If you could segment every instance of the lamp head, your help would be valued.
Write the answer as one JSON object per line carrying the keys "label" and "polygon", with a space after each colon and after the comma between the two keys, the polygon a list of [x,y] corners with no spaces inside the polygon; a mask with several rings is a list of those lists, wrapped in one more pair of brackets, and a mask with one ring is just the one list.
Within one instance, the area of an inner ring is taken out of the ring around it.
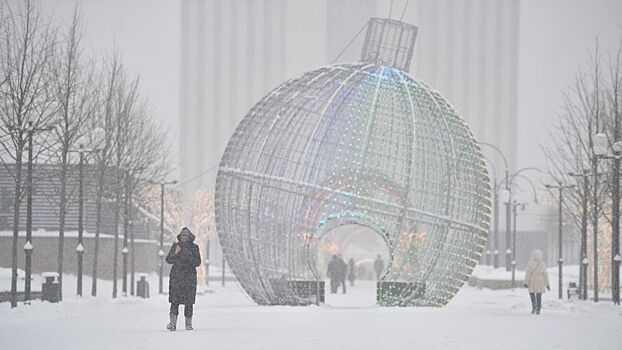
{"label": "lamp head", "polygon": [[606,134],[602,133],[597,133],[594,137],[594,153],[598,156],[603,156],[607,154],[608,148],[608,142]]}

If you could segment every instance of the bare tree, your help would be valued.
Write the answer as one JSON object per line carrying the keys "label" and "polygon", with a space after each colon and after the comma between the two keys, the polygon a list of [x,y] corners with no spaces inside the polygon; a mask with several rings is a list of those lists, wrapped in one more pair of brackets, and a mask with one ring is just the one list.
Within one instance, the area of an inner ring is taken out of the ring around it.
{"label": "bare tree", "polygon": [[[622,142],[622,40],[620,40],[616,54],[609,61],[608,79],[606,81],[606,105],[605,132],[607,136],[609,148],[615,151],[614,147]],[[614,260],[617,255],[619,259],[620,245],[620,165],[621,163],[619,149],[610,164],[609,179],[606,183],[608,184],[608,194],[610,198],[610,205],[604,211],[611,213],[611,260],[612,267],[611,272],[612,298],[615,304],[620,304],[620,295],[619,264]]]}
{"label": "bare tree", "polygon": [[100,91],[98,104],[101,109],[97,111],[97,117],[91,129],[94,130],[94,137],[97,151],[95,156],[97,164],[96,209],[96,227],[93,257],[92,279],[91,296],[97,296],[97,287],[99,247],[99,241],[102,228],[103,205],[107,190],[106,174],[108,168],[112,162],[114,154],[114,140],[116,129],[115,116],[116,90],[119,83],[122,68],[117,55],[113,55],[111,61],[105,65],[105,70],[101,76],[102,86],[97,90]]}
{"label": "bare tree", "polygon": [[55,129],[56,133],[57,147],[54,155],[59,167],[58,201],[59,207],[59,231],[58,266],[60,297],[62,301],[63,256],[65,225],[67,210],[68,196],[67,181],[70,165],[74,162],[70,154],[85,132],[88,119],[93,117],[95,105],[94,84],[92,77],[92,70],[88,69],[86,63],[82,57],[82,35],[83,31],[80,14],[80,8],[76,6],[73,13],[72,20],[55,53],[52,72],[55,98],[58,102],[57,125]]}
{"label": "bare tree", "polygon": [[[125,72],[121,69],[120,80],[116,87],[115,119],[114,120],[116,129],[114,142],[115,154],[114,161],[115,181],[118,185],[124,183],[125,171],[123,166],[127,164],[128,156],[128,145],[132,130],[132,110],[138,98],[138,80],[127,82]],[[113,188],[115,197],[114,204],[114,209],[113,228],[114,232],[113,255],[113,282],[112,297],[116,299],[118,291],[118,265],[120,212],[124,193],[123,186],[116,186]]]}
{"label": "bare tree", "polygon": [[1,33],[2,53],[0,60],[0,69],[4,78],[0,87],[0,131],[9,137],[0,138],[0,145],[3,151],[0,160],[14,180],[13,227],[11,297],[11,307],[17,307],[17,244],[19,229],[19,214],[24,189],[22,185],[23,177],[22,170],[23,162],[22,158],[28,142],[28,138],[33,136],[34,131],[46,126],[54,114],[55,105],[50,82],[50,60],[53,54],[55,39],[55,32],[47,20],[43,18],[40,8],[29,0],[25,0],[13,8],[7,1],[2,4],[4,23]]}
{"label": "bare tree", "polygon": [[[96,297],[99,244],[100,235],[103,230],[103,211],[106,200],[112,204],[115,240],[113,266],[114,281],[113,296],[116,296],[118,242],[121,204],[125,203],[124,239],[127,235],[132,196],[144,195],[144,179],[161,177],[167,164],[165,136],[160,127],[154,123],[146,103],[141,100],[138,89],[138,78],[128,79],[116,49],[110,59],[96,75],[91,63],[82,58],[82,29],[79,7],[75,6],[73,16],[65,35],[59,36],[33,0],[25,0],[17,6],[9,5],[8,0],[0,0],[0,141],[0,161],[14,179],[15,185],[13,217],[12,274],[11,301],[13,308],[17,302],[17,242],[19,231],[21,201],[24,195],[23,155],[36,130],[47,128],[54,122],[55,138],[37,140],[37,152],[35,159],[41,154],[47,155],[45,159],[58,163],[58,174],[54,174],[52,181],[59,180],[53,200],[58,200],[59,230],[58,269],[62,291],[64,234],[68,204],[72,191],[68,186],[69,171],[76,157],[71,156],[76,144],[84,142],[83,136],[96,152],[97,176],[95,193],[96,213],[92,295]],[[125,188],[117,185],[126,182]],[[61,39],[57,46],[57,38]]]}
{"label": "bare tree", "polygon": [[[135,106],[130,112],[130,121],[126,143],[127,154],[124,167],[126,171],[126,183],[124,219],[124,249],[128,243],[128,224],[132,219],[132,214],[134,210],[134,202],[142,203],[145,195],[145,191],[151,184],[149,180],[162,177],[166,170],[169,163],[165,143],[166,137],[160,126],[154,123],[152,116],[147,107],[147,103],[143,101]],[[134,271],[134,252],[133,236],[130,237],[131,270]],[[127,273],[127,261],[124,260],[124,291],[126,291]],[[133,291],[134,277],[132,273],[130,283]],[[127,259],[126,253],[123,259]]]}
{"label": "bare tree", "polygon": [[[112,168],[114,181],[117,185],[110,188],[111,192],[113,216],[112,221],[112,228],[114,236],[112,269],[113,275],[113,284],[112,295],[115,299],[118,294],[118,279],[119,237],[123,209],[123,242],[126,249],[128,234],[128,224],[131,219],[132,197],[140,196],[141,184],[144,179],[158,177],[164,170],[167,163],[166,149],[164,144],[165,136],[160,127],[154,123],[146,103],[140,99],[138,77],[129,80],[118,55],[114,54],[109,67],[105,108],[103,115],[107,121],[106,132],[106,166],[100,171],[101,175],[107,168]],[[102,180],[102,189],[106,186]],[[128,277],[124,276],[124,283]],[[101,156],[105,155],[100,151]]]}
{"label": "bare tree", "polygon": [[[619,183],[619,159],[612,162],[597,160],[595,148],[595,134],[600,133],[606,134],[610,145],[620,140],[620,118],[621,114],[620,101],[622,89],[622,44],[619,46],[617,56],[609,62],[608,69],[603,70],[603,64],[599,52],[598,41],[590,59],[587,72],[579,72],[575,81],[565,94],[562,114],[550,132],[551,142],[544,148],[551,172],[565,183],[578,179],[580,183],[575,192],[567,196],[564,204],[568,212],[572,214],[582,233],[582,251],[581,260],[587,257],[589,249],[586,240],[590,218],[593,224],[592,231],[595,246],[591,249],[592,263],[600,267],[597,274],[593,274],[594,283],[602,283],[605,279],[608,257],[598,253],[609,248],[615,240],[614,233],[611,240],[598,227],[608,223],[612,228],[612,233],[616,231],[615,227],[619,226],[619,199],[614,194]],[[581,280],[587,280],[587,272],[582,264]],[[589,202],[596,203],[595,207],[587,206]],[[569,174],[579,175],[573,179]],[[608,166],[610,171],[605,171]]]}

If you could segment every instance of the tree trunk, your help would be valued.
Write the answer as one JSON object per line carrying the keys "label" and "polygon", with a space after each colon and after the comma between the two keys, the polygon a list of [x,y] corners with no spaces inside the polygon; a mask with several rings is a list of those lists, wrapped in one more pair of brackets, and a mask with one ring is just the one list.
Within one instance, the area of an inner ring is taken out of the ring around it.
{"label": "tree trunk", "polygon": [[93,257],[92,282],[92,287],[91,294],[94,298],[97,294],[97,266],[98,262],[99,240],[101,231],[102,219],[102,210],[104,186],[104,176],[105,166],[101,163],[98,176],[98,185],[96,203],[96,229],[94,246]]}
{"label": "tree trunk", "polygon": [[[123,243],[123,248],[126,249],[128,248],[128,227],[130,218],[129,213],[130,208],[129,207],[130,192],[129,185],[129,171],[125,171],[125,177],[124,186],[125,184],[124,192],[125,190],[124,199],[124,220]],[[123,257],[122,279],[123,283],[122,288],[123,296],[127,296],[127,278],[128,270],[127,272],[128,264],[128,254],[124,252]]]}
{"label": "tree trunk", "polygon": [[119,230],[120,210],[121,192],[117,185],[121,183],[119,173],[119,168],[117,165],[116,176],[115,195],[114,214],[114,218],[113,222],[114,226],[114,235],[113,258],[113,282],[112,297],[115,298],[117,297],[117,281],[118,259],[118,252]]}
{"label": "tree trunk", "polygon": [[21,151],[17,151],[16,158],[15,189],[13,215],[13,229],[12,252],[12,264],[11,287],[11,293],[10,298],[11,308],[15,308],[17,305],[17,247],[19,228],[19,219],[21,203],[21,172],[22,170]]}

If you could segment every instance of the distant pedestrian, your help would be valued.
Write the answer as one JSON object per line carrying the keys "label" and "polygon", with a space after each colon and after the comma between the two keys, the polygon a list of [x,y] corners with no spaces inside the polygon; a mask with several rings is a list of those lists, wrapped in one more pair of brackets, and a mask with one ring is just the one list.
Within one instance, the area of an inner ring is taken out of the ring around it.
{"label": "distant pedestrian", "polygon": [[339,271],[339,283],[341,284],[342,288],[342,293],[346,295],[346,277],[348,268],[346,263],[344,259],[340,253],[338,256],[338,261],[339,261],[338,265]]}
{"label": "distant pedestrian", "polygon": [[379,281],[381,277],[381,275],[385,268],[385,265],[383,260],[380,255],[381,254],[378,254],[376,259],[374,262],[374,270],[376,274],[376,279]]}
{"label": "distant pedestrian", "polygon": [[337,255],[333,255],[331,260],[328,265],[327,272],[327,276],[330,280],[330,286],[331,294],[336,294],[341,279],[340,274],[340,268],[339,259]]}
{"label": "distant pedestrian", "polygon": [[348,273],[347,277],[350,283],[350,286],[354,286],[354,284],[356,277],[355,267],[356,268],[355,262],[353,258],[350,258],[348,261]]}
{"label": "distant pedestrian", "polygon": [[524,286],[528,288],[532,305],[532,314],[540,314],[542,302],[542,295],[545,291],[545,289],[550,290],[548,274],[546,269],[546,265],[543,261],[542,254],[539,250],[535,250],[532,254],[531,258],[528,264],[524,282]]}
{"label": "distant pedestrian", "polygon": [[166,326],[169,331],[175,331],[179,310],[179,305],[184,303],[185,326],[187,330],[192,330],[193,305],[195,302],[197,282],[197,277],[196,268],[201,265],[201,259],[198,245],[193,243],[195,237],[187,227],[184,227],[177,236],[178,241],[173,244],[166,258],[166,262],[173,265],[170,272],[169,285],[169,301],[171,305],[169,314],[170,318],[170,323]]}

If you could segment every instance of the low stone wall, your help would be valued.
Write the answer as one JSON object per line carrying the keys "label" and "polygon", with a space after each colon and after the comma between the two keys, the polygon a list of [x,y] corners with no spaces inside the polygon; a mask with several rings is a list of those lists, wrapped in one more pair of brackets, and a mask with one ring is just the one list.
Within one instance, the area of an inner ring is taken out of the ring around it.
{"label": "low stone wall", "polygon": [[[58,261],[58,237],[35,237],[31,240],[34,247],[32,258],[32,272],[37,274],[48,271],[57,271]],[[159,267],[159,258],[157,254],[159,250],[159,242],[148,240],[135,240],[134,246],[135,273],[146,273],[157,272]],[[107,279],[112,279],[114,237],[106,235],[100,238],[99,247],[98,270],[98,278]],[[77,237],[65,237],[63,257],[64,273],[77,274],[77,255],[76,251]],[[83,273],[90,276],[92,274],[93,262],[94,239],[84,237],[83,242],[84,249],[83,262]],[[11,268],[12,237],[0,236],[0,267]],[[25,254],[23,248],[25,239],[21,234],[18,241],[18,268],[25,270]],[[123,241],[120,236],[118,254],[118,274],[122,274],[122,255]],[[130,254],[128,254],[128,273],[130,268],[132,250],[130,246]],[[168,275],[171,266],[165,263],[164,272]],[[168,242],[163,249],[167,253],[170,246]]]}
{"label": "low stone wall", "polygon": [[[10,300],[10,291],[0,291],[0,303],[7,302],[11,301]],[[31,291],[31,295],[30,300],[34,300],[43,298],[42,297],[42,292],[40,291]],[[21,302],[25,301],[25,293],[22,291],[18,291],[17,294],[17,298],[18,302]]]}
{"label": "low stone wall", "polygon": [[[509,289],[513,288],[511,280],[503,280],[485,279],[481,279],[474,276],[471,276],[468,282],[469,285],[481,289],[485,288],[494,290]],[[514,284],[514,288],[522,287],[523,281],[516,279]]]}

